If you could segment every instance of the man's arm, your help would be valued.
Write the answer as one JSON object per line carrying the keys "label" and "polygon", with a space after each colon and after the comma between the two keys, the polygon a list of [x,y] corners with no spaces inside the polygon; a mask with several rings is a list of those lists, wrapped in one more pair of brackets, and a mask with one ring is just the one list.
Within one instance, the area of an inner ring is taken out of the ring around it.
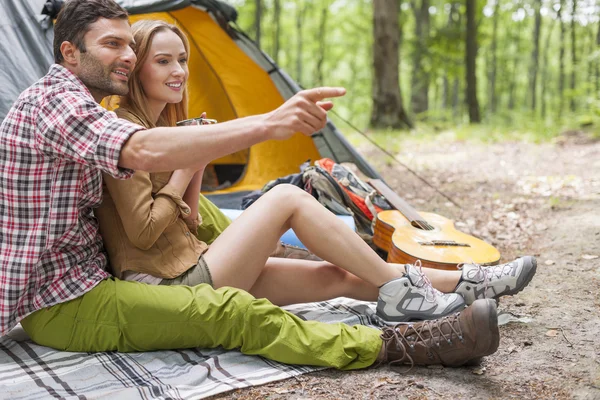
{"label": "man's arm", "polygon": [[151,172],[166,171],[205,165],[216,159],[270,139],[285,140],[297,132],[309,136],[323,128],[327,121],[327,111],[334,106],[330,101],[321,101],[326,98],[343,96],[346,89],[325,87],[306,90],[299,92],[274,111],[260,115],[242,118],[214,125],[208,125],[177,127],[160,127],[138,132],[132,135],[122,148],[119,159],[119,167]]}
{"label": "man's arm", "polygon": [[170,171],[197,166],[205,165],[214,159],[230,154],[269,139],[269,135],[263,120],[263,114],[234,120],[219,124],[200,126],[168,127],[159,127],[137,132],[131,136],[122,148],[119,159],[119,167],[150,172],[157,172]]}

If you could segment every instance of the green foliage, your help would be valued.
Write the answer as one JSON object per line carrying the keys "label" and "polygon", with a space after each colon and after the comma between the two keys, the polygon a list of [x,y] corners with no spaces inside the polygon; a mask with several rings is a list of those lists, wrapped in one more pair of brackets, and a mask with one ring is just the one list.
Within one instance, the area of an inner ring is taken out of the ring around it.
{"label": "green foliage", "polygon": [[[430,32],[422,68],[429,76],[429,111],[412,117],[417,123],[417,135],[453,135],[459,139],[470,137],[477,140],[549,140],[565,130],[584,129],[594,133],[600,131],[600,48],[595,42],[600,23],[600,3],[596,0],[578,0],[575,30],[577,63],[572,62],[571,33],[571,0],[565,0],[565,7],[562,11],[565,27],[563,93],[559,93],[561,30],[556,11],[561,0],[542,0],[542,12],[536,93],[537,99],[535,110],[531,110],[530,72],[532,63],[535,0],[501,0],[498,15],[494,15],[496,0],[478,1],[477,21],[479,46],[477,64],[478,95],[484,126],[468,126],[464,102],[465,82],[465,9],[463,1],[430,0]],[[372,0],[281,0],[279,65],[304,87],[318,85],[317,62],[322,57],[323,84],[348,88],[348,95],[336,101],[336,113],[362,129],[368,125],[372,104]],[[411,6],[420,7],[420,0],[402,0],[399,18],[402,31],[400,54],[400,84],[405,106],[409,109],[413,66],[412,55],[417,45],[415,34],[415,15]],[[262,0],[261,48],[273,57],[275,42],[274,0]],[[239,26],[251,36],[255,35],[255,0],[229,0],[239,11]],[[492,111],[491,80],[495,59],[496,99],[496,112]],[[323,7],[328,7],[325,34],[319,35]],[[574,70],[576,80],[575,89],[571,89],[571,74]],[[569,111],[572,98],[577,106],[574,112]],[[297,28],[297,18],[302,13],[300,33]],[[493,31],[495,19],[498,28],[496,40]],[[400,133],[391,131],[384,136],[391,137]],[[298,46],[301,41],[301,53],[298,59]],[[415,132],[401,132],[412,136]]]}

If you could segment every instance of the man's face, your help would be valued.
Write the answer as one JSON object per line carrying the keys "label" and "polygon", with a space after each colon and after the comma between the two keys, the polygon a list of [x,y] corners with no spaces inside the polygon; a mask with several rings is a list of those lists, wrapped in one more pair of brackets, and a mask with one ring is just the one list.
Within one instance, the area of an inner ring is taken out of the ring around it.
{"label": "man's face", "polygon": [[136,57],[132,48],[134,42],[129,23],[126,19],[110,19],[100,18],[90,26],[90,30],[84,36],[86,52],[78,52],[79,58],[79,63],[74,72],[88,88],[97,101],[109,95],[126,95],[128,91],[127,81],[136,61]]}

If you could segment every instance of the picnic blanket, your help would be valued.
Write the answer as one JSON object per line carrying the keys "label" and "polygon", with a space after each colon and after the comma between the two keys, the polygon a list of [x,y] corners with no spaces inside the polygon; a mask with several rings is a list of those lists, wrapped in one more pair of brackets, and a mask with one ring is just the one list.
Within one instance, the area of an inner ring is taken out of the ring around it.
{"label": "picnic blanket", "polygon": [[[288,378],[319,369],[311,367],[285,365],[256,356],[246,356],[237,351],[229,351],[222,349],[193,349],[139,353],[78,353],[62,352],[34,344],[19,325],[0,341],[0,399],[47,399],[51,398],[88,399],[198,399],[240,388],[259,385]],[[290,306],[285,308],[306,320],[317,320],[328,323],[343,322],[351,325],[360,324],[377,326],[377,317],[373,314],[374,303],[361,302],[345,298],[339,298],[330,301]]]}

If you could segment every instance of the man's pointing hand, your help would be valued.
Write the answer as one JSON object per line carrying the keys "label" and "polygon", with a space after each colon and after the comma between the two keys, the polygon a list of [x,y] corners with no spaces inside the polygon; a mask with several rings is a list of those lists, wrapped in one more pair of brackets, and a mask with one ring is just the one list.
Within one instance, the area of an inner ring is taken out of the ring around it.
{"label": "man's pointing hand", "polygon": [[281,140],[287,139],[297,132],[309,136],[320,130],[326,125],[327,119],[327,113],[333,106],[332,101],[322,101],[326,99],[344,96],[347,90],[340,87],[319,87],[300,91],[278,108],[270,113],[266,114],[266,122],[269,138]]}

